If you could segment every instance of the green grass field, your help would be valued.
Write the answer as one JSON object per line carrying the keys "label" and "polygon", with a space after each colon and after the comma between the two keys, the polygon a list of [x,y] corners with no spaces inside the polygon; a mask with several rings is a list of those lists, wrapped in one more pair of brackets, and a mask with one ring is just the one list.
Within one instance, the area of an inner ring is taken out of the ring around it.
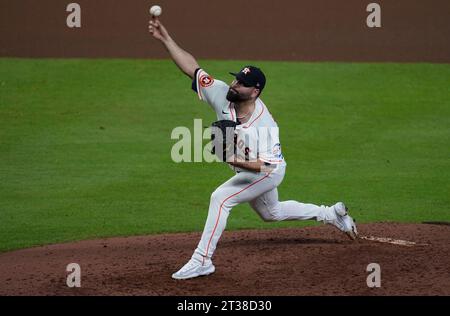
{"label": "green grass field", "polygon": [[[46,60],[0,59],[0,252],[43,244],[108,236],[150,234],[165,232],[201,231],[206,217],[210,193],[233,174],[227,166],[217,163],[173,163],[170,156],[172,145],[177,141],[170,138],[172,128],[186,126],[193,130],[193,118],[202,118],[205,126],[215,119],[215,114],[190,89],[190,81],[169,60]],[[332,204],[340,199],[346,202],[359,222],[383,221],[418,222],[429,220],[450,221],[450,64],[395,64],[256,62],[267,74],[268,83],[262,97],[279,123],[284,156],[288,163],[287,175],[279,190],[281,199],[291,199],[318,204]],[[234,208],[227,229],[269,228],[315,224],[310,222],[263,223],[246,204]],[[217,78],[232,81],[228,71],[238,70],[250,61],[199,61],[203,67]]]}

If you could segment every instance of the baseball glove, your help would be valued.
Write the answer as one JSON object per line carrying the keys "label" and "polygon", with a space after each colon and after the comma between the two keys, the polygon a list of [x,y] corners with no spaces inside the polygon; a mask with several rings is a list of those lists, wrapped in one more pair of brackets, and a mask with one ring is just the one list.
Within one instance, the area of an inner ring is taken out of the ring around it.
{"label": "baseball glove", "polygon": [[212,123],[211,131],[212,149],[212,153],[216,155],[220,160],[225,162],[229,160],[235,153],[235,134],[236,122],[229,120],[220,120]]}

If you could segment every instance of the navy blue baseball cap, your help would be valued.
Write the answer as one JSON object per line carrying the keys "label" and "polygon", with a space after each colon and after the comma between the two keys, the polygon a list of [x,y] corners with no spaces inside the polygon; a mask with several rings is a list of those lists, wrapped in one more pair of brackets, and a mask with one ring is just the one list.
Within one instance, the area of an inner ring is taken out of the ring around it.
{"label": "navy blue baseball cap", "polygon": [[243,83],[244,86],[249,87],[254,87],[260,90],[261,91],[263,90],[265,86],[266,80],[264,73],[259,68],[252,66],[245,66],[237,73],[229,73],[232,75],[239,81]]}

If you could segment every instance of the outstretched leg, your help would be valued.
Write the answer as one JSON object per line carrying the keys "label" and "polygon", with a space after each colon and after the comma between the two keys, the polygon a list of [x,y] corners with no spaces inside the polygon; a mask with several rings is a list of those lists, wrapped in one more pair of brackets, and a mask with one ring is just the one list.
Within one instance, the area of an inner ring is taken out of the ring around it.
{"label": "outstretched leg", "polygon": [[353,219],[348,214],[346,206],[341,201],[329,207],[323,205],[319,206],[312,204],[303,203],[291,200],[282,202],[278,201],[278,193],[277,188],[275,188],[263,194],[250,202],[251,207],[257,212],[264,221],[304,220],[314,219],[334,226],[348,235],[352,239],[356,239],[358,233]]}
{"label": "outstretched leg", "polygon": [[278,191],[276,187],[270,191],[263,194],[250,202],[251,207],[255,210],[264,221],[273,221],[296,220],[309,220],[313,219],[325,222],[335,220],[334,206],[329,207],[323,205],[319,206],[312,204],[303,203],[291,200],[282,202],[279,202],[278,197]]}

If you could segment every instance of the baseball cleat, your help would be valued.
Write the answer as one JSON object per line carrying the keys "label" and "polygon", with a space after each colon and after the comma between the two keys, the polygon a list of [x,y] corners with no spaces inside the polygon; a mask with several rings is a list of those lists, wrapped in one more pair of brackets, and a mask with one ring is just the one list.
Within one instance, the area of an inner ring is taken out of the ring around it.
{"label": "baseball cleat", "polygon": [[205,276],[214,273],[215,269],[214,265],[213,265],[211,260],[209,260],[202,265],[202,262],[192,257],[180,270],[173,274],[172,273],[172,278],[180,280],[183,279],[188,279],[197,277],[201,276]]}
{"label": "baseball cleat", "polygon": [[357,239],[358,235],[358,234],[355,222],[352,217],[351,218],[348,214],[348,210],[344,203],[340,202],[337,202],[333,207],[334,211],[336,215],[336,219],[330,223],[332,224],[340,230],[344,232],[349,238],[353,240]]}

